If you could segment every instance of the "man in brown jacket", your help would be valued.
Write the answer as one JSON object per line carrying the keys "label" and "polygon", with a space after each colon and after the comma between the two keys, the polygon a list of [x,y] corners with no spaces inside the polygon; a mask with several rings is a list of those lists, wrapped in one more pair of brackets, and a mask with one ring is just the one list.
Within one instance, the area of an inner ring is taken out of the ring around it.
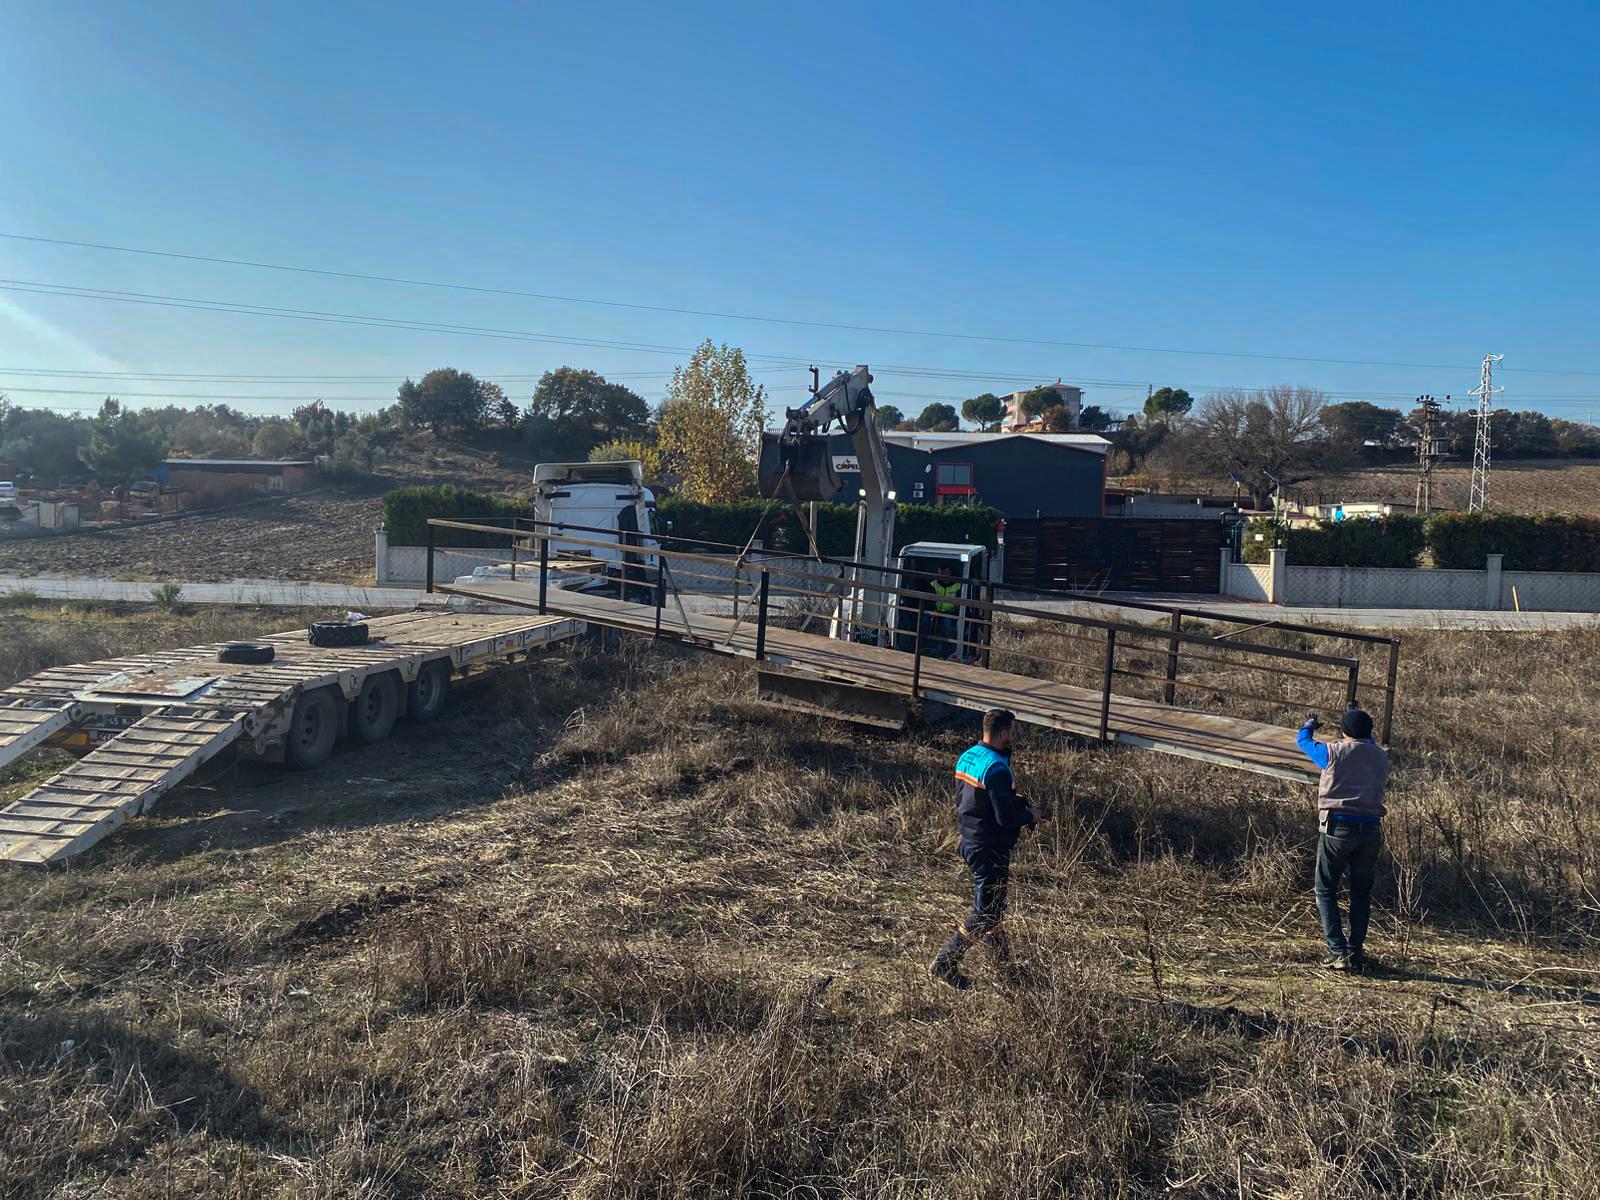
{"label": "man in brown jacket", "polygon": [[[1340,719],[1341,740],[1323,743],[1314,736],[1321,723],[1314,714],[1301,727],[1297,740],[1302,751],[1321,771],[1318,793],[1320,835],[1315,873],[1315,896],[1329,954],[1324,965],[1331,970],[1365,970],[1373,966],[1363,950],[1369,923],[1372,887],[1381,846],[1381,820],[1385,813],[1383,799],[1389,768],[1387,753],[1372,740],[1373,722],[1370,715],[1352,704]],[[1338,888],[1345,873],[1349,873],[1350,905],[1348,938],[1344,930],[1338,904]]]}

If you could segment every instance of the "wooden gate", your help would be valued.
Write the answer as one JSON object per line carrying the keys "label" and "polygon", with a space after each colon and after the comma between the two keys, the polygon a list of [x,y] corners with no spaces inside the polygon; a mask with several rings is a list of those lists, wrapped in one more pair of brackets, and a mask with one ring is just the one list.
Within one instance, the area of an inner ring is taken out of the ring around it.
{"label": "wooden gate", "polygon": [[1117,518],[1025,518],[1005,522],[1004,580],[1007,585],[1078,591],[1136,591],[1186,593],[1217,593],[1220,589],[1220,552],[1226,535],[1220,520],[1152,520]]}

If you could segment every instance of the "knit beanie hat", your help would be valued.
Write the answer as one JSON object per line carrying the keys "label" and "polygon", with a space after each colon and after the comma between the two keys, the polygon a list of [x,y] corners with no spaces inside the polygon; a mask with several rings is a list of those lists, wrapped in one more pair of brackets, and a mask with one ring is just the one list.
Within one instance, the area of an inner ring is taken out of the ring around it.
{"label": "knit beanie hat", "polygon": [[1373,728],[1373,721],[1371,716],[1357,706],[1351,705],[1340,718],[1339,727],[1347,736],[1359,739],[1371,738]]}

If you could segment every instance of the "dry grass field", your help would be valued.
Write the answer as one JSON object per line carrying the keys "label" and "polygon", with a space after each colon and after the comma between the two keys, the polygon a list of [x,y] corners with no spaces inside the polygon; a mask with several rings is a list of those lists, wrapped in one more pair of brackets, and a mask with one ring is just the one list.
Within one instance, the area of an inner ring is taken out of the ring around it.
{"label": "dry grass field", "polygon": [[[1600,463],[1577,460],[1509,461],[1494,465],[1491,476],[1491,502],[1497,509],[1524,514],[1553,513],[1581,516],[1600,516]],[[1294,486],[1323,501],[1399,501],[1414,503],[1417,478],[1415,468],[1371,469]],[[1470,464],[1448,464],[1436,468],[1434,486],[1436,507],[1465,510],[1469,498],[1472,474]]]}
{"label": "dry grass field", "polygon": [[[1581,460],[1509,460],[1494,466],[1491,478],[1491,501],[1495,508],[1522,514],[1557,513],[1582,516],[1600,516],[1600,463]],[[1388,467],[1371,467],[1290,485],[1284,495],[1310,503],[1395,501],[1409,505],[1415,502],[1417,475],[1415,466],[1403,465]],[[1470,463],[1447,463],[1437,467],[1434,479],[1434,502],[1436,509],[1467,509],[1472,473]],[[1138,476],[1112,482],[1160,490],[1212,489],[1220,494],[1233,494],[1232,482],[1190,476],[1163,478]]]}
{"label": "dry grass field", "polygon": [[[1589,697],[1600,633],[1407,635],[1388,844],[1371,947],[1390,967],[1375,978],[1323,975],[1309,885],[1315,832],[1308,789],[1172,758],[1027,734],[1018,757],[1023,782],[1057,820],[1018,854],[1014,927],[1030,978],[1005,988],[978,962],[979,988],[960,994],[930,983],[925,965],[968,900],[954,847],[948,770],[969,728],[889,738],[758,706],[746,665],[632,640],[606,657],[574,652],[456,697],[446,719],[300,775],[244,767],[189,787],[63,871],[0,870],[0,1196],[7,1197],[1195,1197],[1600,1197],[1600,857],[1600,760]],[[83,645],[53,609],[17,609],[0,618],[0,681]],[[217,636],[154,619],[93,636],[141,646]]]}

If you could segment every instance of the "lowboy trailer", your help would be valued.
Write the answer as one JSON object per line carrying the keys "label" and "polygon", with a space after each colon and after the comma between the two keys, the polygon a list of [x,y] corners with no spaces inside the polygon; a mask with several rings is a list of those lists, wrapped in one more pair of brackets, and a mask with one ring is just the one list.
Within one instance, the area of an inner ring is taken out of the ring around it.
{"label": "lowboy trailer", "polygon": [[310,769],[327,760],[340,736],[371,744],[388,736],[398,720],[429,721],[440,713],[452,680],[508,666],[584,634],[585,621],[530,613],[509,616],[457,611],[421,611],[371,620],[367,645],[339,648],[311,646],[304,630],[259,639],[273,650],[272,661],[249,666],[218,661],[221,645],[199,646],[50,669],[0,690],[0,768],[46,744],[82,753],[81,758],[0,810],[0,860],[48,865],[93,846],[136,814],[147,813],[159,797],[222,752]]}

